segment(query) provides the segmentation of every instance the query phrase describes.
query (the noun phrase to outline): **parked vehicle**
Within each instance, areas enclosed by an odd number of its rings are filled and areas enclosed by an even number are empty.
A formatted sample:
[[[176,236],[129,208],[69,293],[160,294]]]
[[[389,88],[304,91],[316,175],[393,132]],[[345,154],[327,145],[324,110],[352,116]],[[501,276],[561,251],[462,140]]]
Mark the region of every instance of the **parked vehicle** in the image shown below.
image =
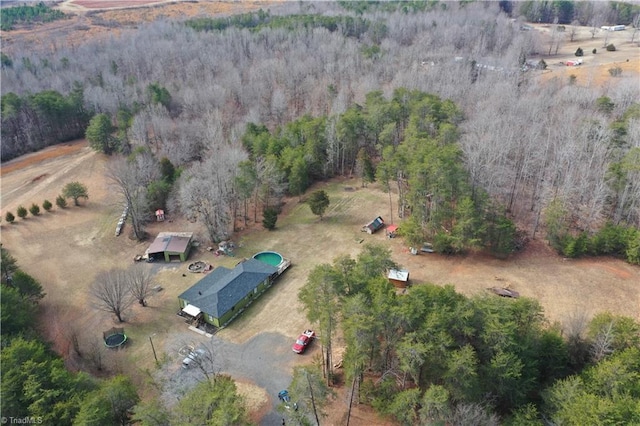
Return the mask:
[[[315,337],[315,333],[313,330],[307,329],[299,336],[294,344],[293,343],[292,350],[298,354],[302,354],[306,349],[309,344]]]
[[[206,352],[204,349],[197,349],[192,351],[183,359],[182,364],[182,368],[186,369],[190,368],[190,366],[203,356]]]
[[[291,398],[288,392],[288,390],[283,390],[278,393],[278,397],[280,401],[284,404],[285,408],[290,410],[291,409],[296,410],[299,408],[298,407],[297,403],[291,401]]]

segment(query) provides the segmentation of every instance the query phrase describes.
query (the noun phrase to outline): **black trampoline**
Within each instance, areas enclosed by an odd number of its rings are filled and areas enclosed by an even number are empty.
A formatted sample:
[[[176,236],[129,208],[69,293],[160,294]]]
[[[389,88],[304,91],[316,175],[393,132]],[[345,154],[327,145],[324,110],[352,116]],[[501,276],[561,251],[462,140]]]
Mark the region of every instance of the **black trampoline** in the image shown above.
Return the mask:
[[[103,333],[103,338],[106,346],[110,348],[117,348],[121,346],[126,342],[127,338],[123,328],[113,328]]]

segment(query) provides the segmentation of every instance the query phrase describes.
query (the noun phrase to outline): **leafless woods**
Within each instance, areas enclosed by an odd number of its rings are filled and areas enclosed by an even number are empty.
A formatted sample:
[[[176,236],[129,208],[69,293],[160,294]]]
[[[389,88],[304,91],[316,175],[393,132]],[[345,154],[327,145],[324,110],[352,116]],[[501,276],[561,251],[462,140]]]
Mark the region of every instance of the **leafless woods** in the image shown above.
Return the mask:
[[[591,230],[608,217],[640,225],[640,172],[635,161],[640,142],[639,114],[629,112],[640,97],[637,81],[622,76],[603,86],[560,79],[543,82],[535,71],[522,72],[522,63],[548,52],[548,41],[537,31],[522,31],[521,21],[501,13],[497,1],[467,4],[447,3],[447,7],[412,13],[364,13],[362,17],[376,24],[357,38],[323,28],[294,29],[266,28],[256,31],[231,27],[223,31],[197,32],[179,22],[159,21],[107,39],[93,40],[79,46],[60,47],[47,51],[12,51],[14,66],[2,69],[3,94],[11,91],[21,95],[29,91],[56,90],[64,94],[72,92],[75,82],[82,82],[85,107],[115,117],[120,108],[137,109],[126,135],[133,148],[143,147],[185,169],[171,204],[204,222],[212,240],[224,237],[239,200],[233,183],[239,163],[246,159],[239,142],[248,123],[264,123],[271,131],[303,115],[335,117],[355,103],[363,103],[368,92],[381,89],[387,96],[399,87],[433,93],[445,99],[452,99],[465,113],[460,142],[473,185],[478,186],[505,205],[514,218],[535,235],[549,201],[562,197],[579,229]],[[132,164],[115,179],[132,206],[142,195],[128,181],[137,179]],[[172,102],[165,104],[149,102],[147,86],[158,83],[169,90]],[[344,14],[335,3],[313,3],[312,13]],[[334,143],[326,155],[327,167],[340,160],[340,143]],[[272,10],[273,14],[300,13],[301,5],[291,3]],[[325,131],[328,141],[338,140],[331,119]],[[598,98],[608,97],[613,107],[604,111],[597,106]],[[626,117],[624,134],[616,134],[615,125]],[[569,34],[554,33],[560,44]],[[612,168],[620,173],[612,177]]]

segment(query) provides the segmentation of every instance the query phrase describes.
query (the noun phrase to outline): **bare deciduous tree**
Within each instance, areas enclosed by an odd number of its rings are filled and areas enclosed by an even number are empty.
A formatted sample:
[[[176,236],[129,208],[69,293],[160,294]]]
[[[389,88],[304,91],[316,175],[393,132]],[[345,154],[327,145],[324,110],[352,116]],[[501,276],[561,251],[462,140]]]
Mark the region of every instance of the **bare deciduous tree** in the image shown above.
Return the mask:
[[[103,370],[105,366],[105,345],[97,337],[88,342],[87,349],[88,347],[86,356],[91,365],[99,371]]]
[[[603,326],[596,336],[591,346],[590,351],[593,361],[596,363],[600,362],[605,357],[613,352],[614,330],[614,322],[610,322]]]
[[[195,351],[198,355],[194,357],[192,363],[190,364],[190,368],[194,368],[205,377],[207,381],[210,381],[216,377],[219,373],[219,368],[216,363],[214,348],[212,343],[208,342],[207,344],[203,344]]]
[[[131,158],[120,158],[110,163],[107,172],[107,176],[115,185],[123,196],[128,207],[134,235],[139,240],[144,239],[145,235],[144,225],[149,219],[150,215],[147,197],[147,185],[157,177],[159,173],[159,169],[157,161],[148,151],[144,151]]]
[[[256,171],[258,183],[257,188],[258,193],[263,203],[263,208],[268,208],[276,205],[284,194],[286,189],[286,184],[284,174],[277,166],[274,161],[260,158],[256,163]]]
[[[577,228],[595,227],[604,220],[639,222],[640,188],[637,170],[628,167],[615,195],[602,174],[622,158],[602,157],[607,141],[599,136],[585,146],[584,128],[593,128],[594,100],[603,94],[612,98],[619,116],[639,98],[638,86],[633,79],[623,79],[599,88],[591,79],[569,88],[559,81],[538,82],[534,72],[521,72],[517,66],[520,53],[527,57],[558,51],[563,39],[555,24],[547,34],[512,21],[500,11],[497,2],[477,2],[473,4],[449,4],[446,9],[435,8],[409,14],[398,12],[378,13],[386,32],[377,34],[371,29],[361,37],[349,37],[340,31],[264,29],[257,34],[237,27],[220,32],[199,32],[167,21],[151,23],[128,36],[68,46],[53,39],[54,51],[24,48],[13,40],[3,46],[14,65],[2,69],[4,87],[20,96],[48,89],[67,94],[75,81],[83,81],[84,107],[113,115],[123,106],[135,112],[128,134],[133,145],[151,149],[158,159],[165,155],[188,176],[189,164],[204,162],[238,140],[247,122],[263,123],[272,130],[304,113],[327,114],[325,169],[328,175],[350,172],[360,142],[368,145],[373,138],[362,139],[351,149],[347,138],[340,138],[340,116],[357,102],[363,104],[367,92],[383,87],[387,94],[398,88],[427,91],[452,100],[465,112],[461,145],[472,176],[472,185],[508,207],[513,219],[525,228],[534,230],[545,203],[559,191],[577,207],[572,214],[586,223]],[[207,183],[220,179],[213,196],[203,189],[202,196],[211,198],[202,209],[182,196],[174,198],[181,208],[197,217],[212,209],[210,234],[224,235],[236,203],[233,185],[225,185],[226,171],[219,173],[209,166]],[[43,126],[34,110],[9,108],[1,123],[30,149],[38,149]],[[133,185],[139,178],[134,172],[131,180],[122,174],[115,180],[130,206],[135,236],[142,238],[147,212],[143,185]],[[599,26],[613,23],[606,14],[612,7],[606,2],[575,2],[575,19],[596,37],[606,39]],[[146,87],[154,81],[169,89],[176,105],[169,113],[161,106],[146,106]],[[485,70],[473,85],[469,82],[468,60],[482,57],[493,58],[492,71]],[[397,145],[407,123],[376,137]],[[373,39],[383,53],[374,59],[363,57],[362,48]],[[333,16],[341,13],[336,2],[326,2],[313,6]],[[272,205],[275,197],[262,197],[258,190],[252,196],[259,211],[260,200]],[[299,5],[279,5],[279,13],[299,12]],[[550,7],[535,3],[532,16],[538,16]],[[628,36],[637,43],[638,16]],[[571,22],[566,38],[575,38],[576,22]],[[3,137],[3,148],[15,146],[10,137]],[[397,210],[404,212],[402,190]],[[597,118],[604,130],[611,123]],[[425,58],[432,66],[418,66]]]
[[[144,307],[147,306],[146,299],[151,293],[152,291],[153,282],[152,277],[148,269],[144,269],[141,265],[133,265],[126,270],[125,277],[132,296],[136,299],[139,304]]]
[[[124,322],[122,316],[125,311],[133,304],[135,300],[132,296],[126,271],[122,270],[111,270],[109,271],[103,271],[98,274],[91,288],[91,294],[94,299],[96,307],[101,310],[112,313],[116,316],[119,322]]]
[[[571,22],[570,34],[569,32],[570,40],[572,42],[574,42],[578,31],[578,27],[580,26],[580,22],[577,20],[575,20]]]
[[[636,35],[640,30],[640,13],[639,13],[634,16],[632,23],[633,28],[631,38],[631,43],[634,43]]]
[[[238,171],[238,164],[246,158],[246,154],[240,149],[226,145],[218,146],[217,152],[204,162],[193,166],[183,179],[180,186],[180,193],[181,207],[184,214],[189,217],[201,220],[207,229],[211,241],[216,242],[228,238],[233,218],[233,208],[236,203],[234,189],[234,185]]]
[[[458,403],[455,407],[447,419],[448,420],[447,424],[480,424],[488,426],[491,426],[500,424],[499,418],[488,409],[480,404],[474,403]]]

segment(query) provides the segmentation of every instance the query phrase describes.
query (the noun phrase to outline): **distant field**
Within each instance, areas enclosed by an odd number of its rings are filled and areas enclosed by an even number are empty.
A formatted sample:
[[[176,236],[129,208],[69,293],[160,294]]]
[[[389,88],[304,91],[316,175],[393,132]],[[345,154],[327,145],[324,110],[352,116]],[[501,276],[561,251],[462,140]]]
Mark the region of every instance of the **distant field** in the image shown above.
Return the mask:
[[[3,40],[3,52],[11,55],[15,54],[14,49],[34,48],[49,48],[52,41],[68,45],[80,45],[91,39],[120,33],[127,30],[131,30],[138,24],[163,19],[182,19],[202,15],[212,16],[246,12],[263,8],[279,1],[211,1],[165,0],[158,1],[146,0],[128,0],[124,1],[112,0],[66,0],[54,6],[65,13],[72,15],[70,19],[34,26],[18,27],[12,31],[2,33]],[[111,26],[105,26],[103,22],[109,22]]]
[[[89,9],[107,9],[111,8],[134,7],[144,6],[162,3],[167,1],[157,0],[159,1],[149,0],[111,0],[113,1],[105,0],[73,0],[70,2],[66,2]]]

